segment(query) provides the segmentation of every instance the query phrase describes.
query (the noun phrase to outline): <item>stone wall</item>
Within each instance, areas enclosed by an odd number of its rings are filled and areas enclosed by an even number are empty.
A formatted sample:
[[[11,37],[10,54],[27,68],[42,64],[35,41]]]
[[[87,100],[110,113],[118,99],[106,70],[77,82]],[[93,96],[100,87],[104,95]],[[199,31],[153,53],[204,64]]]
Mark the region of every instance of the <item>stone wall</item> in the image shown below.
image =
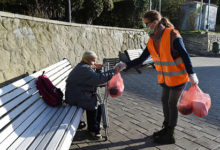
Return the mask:
[[[208,38],[207,34],[203,33],[205,34],[195,33],[187,33],[189,34],[184,33],[186,34],[181,34],[183,38],[184,43],[187,50],[191,51],[206,52],[207,52],[208,48]]]
[[[82,54],[86,50],[92,50],[96,52],[99,57],[98,61],[101,62],[103,58],[113,58],[118,57],[118,52],[126,49],[143,48],[148,38],[144,31],[142,30],[96,26],[62,22],[37,18],[26,16],[2,12],[0,12],[0,54],[1,58],[0,69],[0,80],[1,86],[20,77],[27,74],[31,74],[35,70],[37,71],[55,63],[63,59],[64,57],[69,59],[74,67],[81,59]]]
[[[209,50],[212,51],[213,44],[214,42],[218,42],[220,46],[220,33],[209,33],[208,36],[208,38]]]
[[[180,35],[182,35],[185,46],[188,51],[193,52],[199,54],[208,55],[212,54],[212,50],[213,44],[214,42],[218,42],[220,45],[220,35],[219,33],[209,32],[208,34],[206,33],[186,33]]]

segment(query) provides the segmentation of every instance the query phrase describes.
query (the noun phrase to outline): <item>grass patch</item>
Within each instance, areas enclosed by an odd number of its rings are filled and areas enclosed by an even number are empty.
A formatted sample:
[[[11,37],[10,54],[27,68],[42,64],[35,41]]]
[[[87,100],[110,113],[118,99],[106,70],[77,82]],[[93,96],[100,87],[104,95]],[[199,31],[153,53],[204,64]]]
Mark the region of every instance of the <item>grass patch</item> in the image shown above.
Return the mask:
[[[194,34],[194,33],[196,34],[201,33],[199,34],[204,33],[206,32],[203,30],[198,31],[200,30],[183,30],[179,32],[182,34],[190,34],[188,33]]]
[[[206,33],[206,31],[204,30],[199,30],[201,31],[197,30],[183,30],[179,32],[182,34],[202,34]],[[207,31],[210,33],[218,33],[219,35],[220,32],[211,31]]]

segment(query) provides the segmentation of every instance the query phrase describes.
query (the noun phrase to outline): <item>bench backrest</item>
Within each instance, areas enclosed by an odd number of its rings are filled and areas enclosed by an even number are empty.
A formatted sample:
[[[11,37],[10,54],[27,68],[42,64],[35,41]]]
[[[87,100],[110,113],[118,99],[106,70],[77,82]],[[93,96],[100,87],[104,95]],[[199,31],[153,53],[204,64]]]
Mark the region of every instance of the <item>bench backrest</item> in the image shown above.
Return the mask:
[[[42,123],[46,122],[46,124],[49,120],[44,120],[45,116],[49,115],[51,116],[62,112],[63,111],[74,111],[68,107],[64,107],[61,109],[49,107],[42,99],[36,87],[36,80],[38,76],[42,74],[43,70],[45,73],[53,83],[55,85],[63,91],[65,90],[65,86],[66,82],[65,81],[68,75],[72,69],[70,62],[66,59],[51,66],[19,80],[0,89],[0,143],[3,142],[5,147],[9,146],[17,139],[19,135],[23,134],[32,134],[30,133],[25,133],[25,129],[29,127],[35,120],[39,120],[40,123],[42,119]],[[36,126],[32,125],[32,126],[33,129]],[[48,119],[51,117],[46,117]],[[64,115],[64,113],[61,114]]]
[[[130,50],[125,50],[125,53],[126,55],[130,60],[131,61],[139,57],[140,57],[143,52],[143,50],[141,49],[132,49]],[[153,59],[152,59],[151,55],[141,64],[145,65],[148,64],[152,64],[153,63]]]
[[[130,61],[135,59],[139,57],[143,52],[143,50],[141,49],[132,49],[130,50],[125,50],[125,54],[127,55],[130,60]]]

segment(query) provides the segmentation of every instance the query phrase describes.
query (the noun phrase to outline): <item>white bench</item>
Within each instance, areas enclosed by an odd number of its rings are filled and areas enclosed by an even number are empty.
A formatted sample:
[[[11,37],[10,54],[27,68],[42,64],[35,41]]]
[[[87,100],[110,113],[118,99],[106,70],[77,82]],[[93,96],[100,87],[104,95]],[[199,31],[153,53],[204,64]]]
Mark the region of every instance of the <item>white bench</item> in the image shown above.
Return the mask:
[[[68,75],[72,69],[70,62],[66,59],[65,59],[53,65],[17,81],[4,87],[0,89],[0,150],[9,149],[17,149],[21,150],[28,149],[32,150],[35,149],[41,150],[45,149],[52,150],[59,149],[63,150],[65,149],[69,149],[70,146],[77,129],[83,113],[83,109],[73,106],[69,106],[51,107],[46,104],[41,97],[36,87],[36,80],[38,76],[42,74],[43,70],[45,73],[54,84],[64,92],[66,83],[65,81]]]
[[[130,50],[126,50],[124,51],[126,55],[129,60],[130,61],[131,61],[139,57],[140,57],[143,52],[143,49],[132,49]],[[151,56],[149,56],[147,60],[146,60],[142,63],[142,67],[144,65],[151,65],[154,69],[153,60]],[[139,71],[140,66],[136,67],[135,68],[138,73],[141,73],[140,69]]]

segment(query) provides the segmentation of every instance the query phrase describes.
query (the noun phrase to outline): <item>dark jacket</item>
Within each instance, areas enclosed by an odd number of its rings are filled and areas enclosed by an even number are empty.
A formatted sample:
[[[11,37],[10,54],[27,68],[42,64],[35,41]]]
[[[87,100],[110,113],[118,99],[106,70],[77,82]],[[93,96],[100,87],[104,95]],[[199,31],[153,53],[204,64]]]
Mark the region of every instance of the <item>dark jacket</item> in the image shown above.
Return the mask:
[[[70,73],[66,81],[65,102],[71,105],[75,105],[84,109],[89,110],[93,110],[96,108],[97,104],[97,100],[96,91],[97,87],[101,84],[103,84],[110,80],[114,74],[114,70],[110,70],[106,72],[100,73],[95,72],[89,65],[83,62],[80,62]]]

